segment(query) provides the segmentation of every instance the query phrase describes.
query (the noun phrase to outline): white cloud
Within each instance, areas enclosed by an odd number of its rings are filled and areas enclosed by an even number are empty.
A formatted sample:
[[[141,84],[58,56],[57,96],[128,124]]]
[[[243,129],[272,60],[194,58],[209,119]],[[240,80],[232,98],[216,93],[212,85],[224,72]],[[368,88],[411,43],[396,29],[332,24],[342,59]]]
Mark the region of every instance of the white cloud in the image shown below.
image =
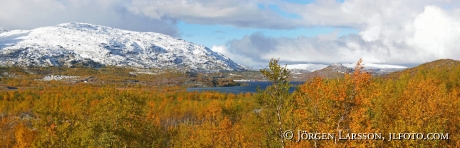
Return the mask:
[[[229,56],[233,55],[229,52],[228,51],[225,46],[214,45],[211,49],[212,51],[216,52]]]
[[[188,23],[229,25],[239,27],[267,28],[276,29],[291,29],[299,27],[342,27],[360,30],[358,34],[349,35],[338,37],[338,32],[311,37],[284,38],[271,38],[258,33],[242,37],[241,39],[228,41],[227,45],[214,46],[213,49],[226,55],[240,63],[252,66],[265,65],[270,58],[279,58],[288,62],[343,63],[355,62],[362,57],[366,62],[394,64],[417,64],[441,58],[448,58],[459,59],[460,55],[458,51],[460,36],[460,2],[456,0],[407,0],[403,1],[391,0],[374,1],[364,0],[345,0],[342,4],[332,0],[319,0],[309,4],[295,4],[280,0],[197,0],[193,1],[185,0],[42,0],[0,0],[0,25],[9,29],[22,28],[26,29],[57,24],[65,22],[86,22],[139,31],[154,31],[174,36],[178,36],[176,21],[180,20]],[[292,19],[283,17],[272,9],[260,9],[260,6],[265,6],[274,4],[287,13],[300,15],[301,19]]]
[[[130,1],[122,0],[33,0],[0,0],[0,26],[10,29],[34,29],[32,28],[61,24],[59,23],[78,22],[83,22],[109,26],[124,29],[139,31],[152,31],[166,34],[174,36],[178,36],[178,32],[175,24],[175,20],[167,17],[151,18],[143,15],[139,15],[129,11]]]
[[[267,65],[267,63],[258,61],[255,60],[257,59],[252,58],[252,55],[244,54],[239,53],[241,52],[236,52],[228,49],[226,46],[222,45],[214,45],[211,49],[211,50],[222,54],[228,57],[232,60],[234,61],[238,61],[239,64],[242,64],[251,68],[258,68],[263,67]]]
[[[418,49],[426,54],[425,56],[444,57],[456,58],[460,58],[459,50],[460,44],[460,21],[458,11],[450,11],[442,10],[441,8],[432,6],[427,6],[424,12],[417,16],[413,23],[415,30],[413,37],[408,39],[408,44]]]
[[[210,24],[229,25],[239,27],[268,28],[277,29],[290,29],[302,26],[301,25],[299,20],[283,17],[276,12],[269,9],[259,9],[259,5],[269,4],[268,2],[261,0],[193,0],[195,1],[181,0],[133,0],[132,4],[130,5],[129,10],[136,13],[141,14],[154,18],[160,18],[166,16],[184,21],[188,23],[201,24]]]
[[[322,2],[303,6],[305,13],[303,13],[305,25],[318,25],[339,26],[360,28],[362,30],[356,35],[349,35],[338,38],[334,34],[322,35],[315,37],[277,38],[269,38],[259,34],[254,34],[250,36],[246,36],[238,40],[233,40],[228,43],[228,51],[244,53],[251,51],[251,57],[260,62],[279,57],[284,61],[293,62],[347,63],[351,63],[356,62],[359,58],[363,58],[365,62],[376,63],[399,64],[407,65],[417,64],[443,58],[460,59],[460,53],[458,49],[460,43],[460,9],[456,7],[445,8],[443,4],[448,4],[452,2],[448,1],[411,1],[407,4],[402,2],[392,1],[378,1],[377,4],[372,4],[376,1],[351,0],[346,1],[342,4],[327,2]],[[294,9],[301,6],[295,5]],[[267,45],[270,47],[262,47]]]

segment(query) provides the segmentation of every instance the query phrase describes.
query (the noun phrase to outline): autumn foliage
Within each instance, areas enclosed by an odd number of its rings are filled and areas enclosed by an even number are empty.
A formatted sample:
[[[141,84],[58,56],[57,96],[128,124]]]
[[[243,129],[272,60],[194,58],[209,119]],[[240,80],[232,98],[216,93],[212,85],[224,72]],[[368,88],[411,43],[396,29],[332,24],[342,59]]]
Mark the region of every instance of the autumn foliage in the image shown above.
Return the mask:
[[[7,69],[22,77],[2,78],[2,85],[33,86],[27,89],[21,89],[14,91],[0,91],[0,147],[213,147],[265,147],[270,146],[303,147],[460,147],[460,65],[452,65],[446,68],[420,69],[416,71],[401,72],[397,75],[390,78],[374,77],[364,71],[361,59],[357,64],[354,72],[341,78],[327,79],[319,77],[313,78],[301,85],[292,93],[260,91],[254,94],[230,94],[215,92],[186,92],[184,88],[176,86],[151,87],[131,85],[115,85],[123,79],[113,77],[101,74],[101,76],[108,77],[104,81],[107,85],[84,83],[71,84],[60,82],[41,83],[34,80],[38,76],[22,74],[20,69]],[[449,133],[449,140],[336,140],[305,140],[298,142],[296,136],[291,140],[285,140],[280,145],[280,127],[284,130],[304,130],[310,132],[336,133],[340,131],[347,133],[357,132],[364,133],[382,133],[387,138],[389,133]],[[138,76],[138,78],[148,80],[150,76]],[[135,79],[125,73],[125,78]],[[282,79],[282,83],[288,88],[287,83]],[[109,73],[118,72],[112,69]],[[274,74],[267,72],[267,76]]]

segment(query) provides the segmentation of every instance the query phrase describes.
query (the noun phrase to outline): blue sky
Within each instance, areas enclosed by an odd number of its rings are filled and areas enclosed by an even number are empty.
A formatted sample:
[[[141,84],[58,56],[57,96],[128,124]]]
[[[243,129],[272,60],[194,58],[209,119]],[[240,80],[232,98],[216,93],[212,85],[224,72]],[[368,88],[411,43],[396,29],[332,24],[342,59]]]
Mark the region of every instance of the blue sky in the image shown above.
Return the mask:
[[[251,67],[264,67],[271,58],[277,58],[286,63],[320,63],[324,64],[339,63],[353,63],[362,57],[364,62],[400,65],[414,65],[443,58],[460,59],[460,55],[458,51],[460,36],[460,2],[456,0],[382,0],[376,1],[360,0],[209,0],[58,0],[32,1],[28,0],[0,0],[0,26],[10,29],[29,29],[71,22],[84,22],[135,31],[144,31],[161,33],[207,46],[212,50],[223,54],[238,63]]]
[[[232,40],[239,39],[246,36],[256,33],[261,33],[267,37],[276,38],[282,37],[289,38],[296,38],[300,36],[310,37],[314,37],[323,34],[329,34],[337,31],[339,37],[344,35],[353,34],[357,34],[359,31],[356,29],[348,27],[331,27],[323,26],[301,27],[289,29],[277,29],[255,28],[246,28],[236,27],[228,25],[220,25],[194,24],[180,21],[177,25],[180,33],[180,38],[197,43],[204,45],[210,48],[216,45],[225,45],[227,41]],[[261,10],[269,9],[271,11],[276,12],[277,15],[287,18],[292,19],[301,19],[301,16],[294,13],[290,13],[282,10],[275,4],[258,4],[257,7]],[[315,2],[314,0],[283,0],[286,2],[297,4],[309,4]],[[336,0],[336,2],[341,3],[344,1],[342,0]]]
[[[177,26],[180,32],[180,38],[200,44],[204,45],[210,48],[216,45],[224,45],[227,41],[236,39],[240,39],[244,36],[247,36],[256,33],[261,33],[268,37],[277,38],[282,37],[291,38],[295,38],[301,36],[310,37],[314,37],[323,34],[329,34],[334,32],[338,32],[338,36],[341,36],[351,34],[357,34],[358,30],[352,28],[348,28],[318,27],[300,28],[285,30],[266,29],[260,28],[241,28],[223,25],[210,25],[190,24],[183,22],[179,22]]]

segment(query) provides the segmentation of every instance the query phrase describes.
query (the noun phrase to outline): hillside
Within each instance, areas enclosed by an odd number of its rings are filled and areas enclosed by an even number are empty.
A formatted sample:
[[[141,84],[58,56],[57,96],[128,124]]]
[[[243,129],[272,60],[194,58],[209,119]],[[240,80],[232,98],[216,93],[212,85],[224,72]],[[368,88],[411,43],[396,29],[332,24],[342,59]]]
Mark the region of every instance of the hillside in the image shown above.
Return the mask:
[[[182,72],[128,69],[117,67],[92,68],[40,67],[25,68],[15,67],[0,67],[0,116],[0,132],[4,138],[0,138],[0,147],[173,147],[280,147],[279,133],[269,131],[278,128],[281,121],[285,129],[303,129],[307,132],[324,131],[332,133],[344,132],[343,138],[351,131],[373,134],[374,139],[364,139],[320,140],[306,139],[295,133],[291,140],[286,140],[285,147],[408,147],[416,145],[423,145],[427,147],[458,147],[460,140],[460,94],[460,67],[457,61],[449,60],[440,60],[424,64],[413,75],[409,75],[410,69],[395,80],[374,78],[367,72],[360,73],[355,71],[352,76],[332,80],[316,78],[297,86],[294,92],[285,91],[277,94],[272,91],[285,89],[279,85],[253,93],[223,93],[215,91],[189,92],[182,85],[189,75]],[[214,84],[227,85],[231,82],[223,77],[227,74],[207,73],[196,73],[201,76],[195,78],[216,78]],[[260,75],[255,72],[235,71],[227,76],[236,78],[247,75]],[[276,121],[278,96],[282,96],[281,120]],[[412,139],[394,136],[396,132],[419,135]],[[341,73],[343,66],[337,64],[326,68]]]
[[[326,78],[332,78],[343,77],[343,74],[353,72],[356,65],[356,63],[338,63],[329,65],[321,64],[302,64],[288,65],[288,68],[291,72],[293,81],[304,81],[310,78],[318,76]],[[364,68],[363,70],[370,73],[374,76],[383,76],[390,73],[403,70],[408,67],[396,65],[369,63],[363,63]]]
[[[312,78],[318,76],[326,78],[330,78],[343,77],[343,76],[345,73],[349,73],[353,71],[353,69],[345,66],[341,64],[332,64],[322,69],[314,71],[310,73],[307,73],[307,78]]]
[[[449,70],[449,71],[460,66],[460,61],[456,60],[448,59],[440,59],[434,61],[425,63],[418,66],[406,69],[405,70],[391,73],[385,76],[384,77],[384,78],[391,79],[399,78],[401,75],[406,74],[410,74],[408,75],[413,76],[415,75],[419,72],[422,72],[430,70],[443,71]]]
[[[204,46],[162,34],[151,32],[137,32],[84,23],[67,23],[54,26],[37,28],[32,30],[13,30],[6,32],[0,33],[0,66],[19,66],[23,67],[38,66],[42,67],[53,66],[72,66],[79,65],[92,67],[109,66],[116,66],[146,68],[172,68],[186,70],[242,70],[247,69],[243,66],[238,64],[221,54],[215,52]]]

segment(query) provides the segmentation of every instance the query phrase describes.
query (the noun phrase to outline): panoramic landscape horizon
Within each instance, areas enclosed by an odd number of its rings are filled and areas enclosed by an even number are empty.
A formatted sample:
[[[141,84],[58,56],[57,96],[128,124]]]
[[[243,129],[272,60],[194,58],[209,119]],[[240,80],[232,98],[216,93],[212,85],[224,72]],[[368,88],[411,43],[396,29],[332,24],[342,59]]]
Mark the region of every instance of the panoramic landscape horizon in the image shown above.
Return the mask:
[[[217,1],[199,0],[53,0],[0,0],[0,147],[231,147],[460,147],[460,9],[458,0],[412,0],[404,1],[388,0],[378,1],[356,0],[221,0]]]

